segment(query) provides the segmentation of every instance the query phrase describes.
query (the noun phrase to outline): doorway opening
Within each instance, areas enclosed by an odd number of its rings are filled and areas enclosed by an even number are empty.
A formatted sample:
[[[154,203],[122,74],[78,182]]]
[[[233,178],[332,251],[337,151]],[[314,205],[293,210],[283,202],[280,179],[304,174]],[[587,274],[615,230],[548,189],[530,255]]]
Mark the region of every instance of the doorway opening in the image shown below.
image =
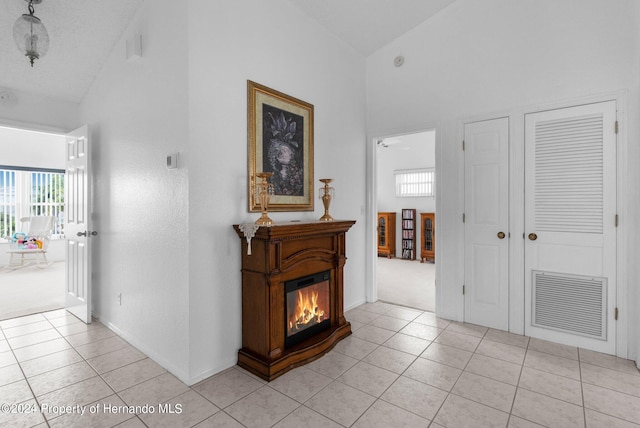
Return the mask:
[[[64,220],[64,183],[65,157],[65,135],[0,126],[0,150],[3,154],[0,167],[0,229],[0,320],[46,311],[65,308],[65,246],[63,230]],[[24,264],[15,263],[23,254],[16,255],[16,245],[29,245],[13,239],[16,233],[20,239],[26,225],[20,220],[35,216],[53,216],[54,224],[46,243],[46,262],[27,260]],[[35,236],[34,245],[42,245]]]
[[[375,149],[376,211],[375,272],[378,300],[428,311],[435,312],[436,243],[435,230],[436,219],[435,176],[436,159],[435,154],[436,131],[434,129],[415,133],[392,136],[377,140]]]

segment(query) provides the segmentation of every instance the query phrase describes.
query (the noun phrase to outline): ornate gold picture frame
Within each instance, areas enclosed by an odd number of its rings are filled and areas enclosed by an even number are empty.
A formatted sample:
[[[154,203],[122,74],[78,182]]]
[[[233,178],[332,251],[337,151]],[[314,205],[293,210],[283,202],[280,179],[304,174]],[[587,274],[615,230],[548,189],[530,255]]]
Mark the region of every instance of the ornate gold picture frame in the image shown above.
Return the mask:
[[[314,211],[313,173],[314,159],[313,148],[313,115],[314,109],[313,105],[262,85],[248,80],[247,84],[248,102],[248,190],[249,212],[261,212],[255,192],[256,173],[272,172],[270,181],[273,185],[273,192],[268,205],[269,211]]]

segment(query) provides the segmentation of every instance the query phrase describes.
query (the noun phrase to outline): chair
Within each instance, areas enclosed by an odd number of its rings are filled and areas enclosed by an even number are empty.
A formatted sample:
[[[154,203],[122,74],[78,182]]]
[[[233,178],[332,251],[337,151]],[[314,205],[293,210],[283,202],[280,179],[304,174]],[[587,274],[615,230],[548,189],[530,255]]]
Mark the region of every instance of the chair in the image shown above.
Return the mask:
[[[28,226],[26,233],[16,233],[13,237],[9,239],[9,251],[6,252],[10,254],[9,262],[5,267],[9,269],[14,269],[21,268],[29,264],[29,262],[34,261],[36,266],[41,267],[48,266],[49,263],[46,257],[47,249],[51,235],[55,220],[55,216],[35,216],[33,217],[24,217],[20,219],[23,230]]]

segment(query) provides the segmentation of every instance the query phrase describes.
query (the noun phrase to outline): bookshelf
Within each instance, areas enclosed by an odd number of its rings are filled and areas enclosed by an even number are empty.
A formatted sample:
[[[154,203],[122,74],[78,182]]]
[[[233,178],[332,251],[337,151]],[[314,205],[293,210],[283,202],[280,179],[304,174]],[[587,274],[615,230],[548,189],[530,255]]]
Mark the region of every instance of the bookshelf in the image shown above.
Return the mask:
[[[402,254],[401,252],[402,259],[412,260],[416,260],[416,246],[415,225],[416,209],[402,209]]]

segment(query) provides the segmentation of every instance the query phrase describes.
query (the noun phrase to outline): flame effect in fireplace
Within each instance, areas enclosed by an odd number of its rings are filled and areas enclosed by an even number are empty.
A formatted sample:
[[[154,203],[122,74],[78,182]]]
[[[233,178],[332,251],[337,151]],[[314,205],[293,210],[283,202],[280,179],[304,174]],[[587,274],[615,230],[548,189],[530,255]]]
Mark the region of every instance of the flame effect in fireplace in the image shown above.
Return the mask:
[[[319,303],[319,292],[313,287],[309,287],[301,290],[297,290],[297,298],[295,307],[289,320],[289,325],[288,334],[291,335],[303,330],[311,326],[319,323],[328,318],[328,315],[324,309]]]

